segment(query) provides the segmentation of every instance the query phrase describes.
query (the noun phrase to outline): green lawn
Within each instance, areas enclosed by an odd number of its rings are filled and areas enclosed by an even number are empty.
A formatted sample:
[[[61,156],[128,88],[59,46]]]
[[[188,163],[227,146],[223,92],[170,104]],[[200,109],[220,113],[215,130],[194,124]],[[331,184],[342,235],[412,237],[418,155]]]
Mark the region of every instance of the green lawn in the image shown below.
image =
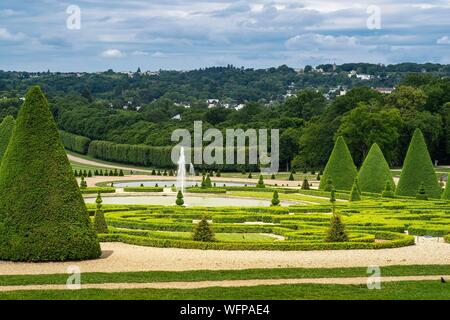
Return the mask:
[[[82,273],[82,283],[138,283],[161,282],[223,280],[264,279],[289,279],[322,278],[363,277],[368,277],[367,268],[363,267],[353,267],[349,268],[279,268],[257,269],[231,270],[202,270],[178,271],[119,272],[117,273]],[[438,280],[440,275],[450,275],[450,265],[409,265],[405,266],[389,266],[381,267],[381,276],[413,276],[436,275]],[[49,274],[45,275],[0,275],[0,286],[23,285],[52,284],[65,284],[67,279],[67,274]]]
[[[200,289],[186,289],[182,290],[170,289],[139,289],[111,290],[89,289],[56,291],[58,290],[4,292],[0,293],[0,299],[75,299],[79,300],[86,299],[102,299],[177,300],[183,299],[194,300],[213,300],[217,299],[232,300],[282,300],[317,299],[326,300],[366,300],[377,299],[410,300],[420,300],[433,299],[446,300],[450,299],[450,284],[443,284],[437,281],[396,282],[384,283],[380,290],[369,290],[366,285],[327,285],[313,284],[258,286],[252,287],[216,287]]]

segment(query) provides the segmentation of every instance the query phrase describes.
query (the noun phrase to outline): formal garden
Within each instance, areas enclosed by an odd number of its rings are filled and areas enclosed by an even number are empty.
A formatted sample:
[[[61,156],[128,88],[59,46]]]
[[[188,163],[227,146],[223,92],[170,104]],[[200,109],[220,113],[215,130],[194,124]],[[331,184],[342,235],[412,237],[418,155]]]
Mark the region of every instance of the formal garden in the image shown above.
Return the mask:
[[[203,168],[192,174],[190,184],[181,188],[175,183],[180,169],[155,166],[151,168],[124,167],[120,164],[78,157],[78,163],[66,155],[62,140],[74,144],[73,149],[86,150],[86,142],[78,137],[59,132],[40,87],[31,87],[16,120],[6,116],[0,127],[0,260],[15,262],[0,262],[0,270],[7,273],[0,275],[0,298],[52,298],[56,297],[79,298],[118,298],[118,291],[102,292],[86,290],[75,293],[43,287],[39,291],[30,285],[64,284],[63,269],[51,276],[44,272],[23,272],[33,263],[50,262],[80,264],[115,258],[116,245],[130,245],[129,249],[145,247],[154,250],[185,250],[189,256],[236,252],[255,254],[267,252],[288,254],[302,252],[322,252],[326,255],[336,252],[377,252],[386,253],[390,250],[406,250],[417,245],[419,239],[433,239],[440,248],[450,248],[450,184],[439,178],[432,163],[423,134],[418,128],[412,138],[399,177],[391,170],[379,146],[373,143],[358,171],[344,138],[338,137],[327,164],[323,170],[260,175],[254,168],[246,168],[245,172],[223,173],[217,168]],[[163,275],[159,269],[148,270],[144,264],[140,271],[123,269],[106,275],[107,271],[100,268],[96,272],[105,272],[103,281],[99,274],[87,273],[87,283],[119,283],[176,281],[278,279],[283,272],[303,291],[302,296],[292,293],[292,298],[307,297],[308,290],[320,290],[307,283],[302,286],[291,279],[361,276],[361,264],[349,268],[295,269],[223,270],[224,277],[191,264],[192,274],[185,270]],[[236,296],[238,288],[228,289],[229,296],[217,293],[220,282],[208,289],[165,292],[167,298],[201,298],[212,291],[216,298],[249,297],[262,290],[261,298],[290,298],[278,294],[290,284],[286,282],[261,288],[255,283]],[[406,294],[411,287],[421,287],[425,298],[450,298],[449,293],[423,277],[422,281],[386,284],[385,298],[415,298]],[[416,265],[397,267],[384,262],[383,267],[394,276],[421,276],[450,275],[450,254],[436,262],[420,267]],[[328,295],[331,289],[340,299],[346,291],[359,292],[363,290],[362,283],[349,284],[321,290]],[[123,297],[141,298],[146,294],[151,298],[157,298],[157,288],[140,291],[131,286]],[[98,142],[88,149],[104,153],[113,146]],[[161,149],[155,158],[165,159],[166,150]],[[382,297],[383,292],[373,292],[371,297]],[[158,256],[151,258],[157,265]]]

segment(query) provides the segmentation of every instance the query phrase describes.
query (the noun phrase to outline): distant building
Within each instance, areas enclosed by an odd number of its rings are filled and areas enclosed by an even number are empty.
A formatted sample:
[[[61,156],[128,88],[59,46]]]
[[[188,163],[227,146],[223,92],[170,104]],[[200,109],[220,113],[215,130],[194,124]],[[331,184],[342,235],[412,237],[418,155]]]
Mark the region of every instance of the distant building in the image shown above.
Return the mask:
[[[395,89],[395,88],[379,87],[377,88],[373,88],[377,91],[383,94],[391,94]]]

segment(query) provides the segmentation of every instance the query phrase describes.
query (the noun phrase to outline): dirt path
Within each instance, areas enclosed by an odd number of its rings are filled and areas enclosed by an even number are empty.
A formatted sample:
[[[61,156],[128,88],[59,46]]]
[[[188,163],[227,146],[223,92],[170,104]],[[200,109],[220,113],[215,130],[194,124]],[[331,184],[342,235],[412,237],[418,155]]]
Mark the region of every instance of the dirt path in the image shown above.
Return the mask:
[[[307,284],[330,284],[353,285],[363,285],[371,281],[369,277],[354,277],[352,278],[322,278],[300,279],[262,279],[240,280],[209,281],[187,282],[164,282],[142,283],[112,283],[90,284],[81,284],[81,287],[76,289],[117,289],[121,290],[126,289],[197,289],[215,287],[247,287],[265,285]],[[23,286],[0,286],[0,292],[28,290],[69,290],[70,288],[66,285],[25,285]],[[424,281],[440,281],[440,276],[432,275],[434,276],[408,276],[386,277],[380,278],[381,282]],[[445,278],[449,277],[447,274]]]
[[[119,243],[102,243],[103,256],[99,259],[86,261],[39,263],[28,263],[0,261],[0,275],[25,274],[45,274],[66,273],[69,266],[78,266],[82,272],[123,272],[146,271],[214,270],[264,268],[311,268],[366,267],[370,265],[380,266],[395,265],[450,264],[450,244],[439,242],[434,239],[419,238],[418,245],[391,249],[367,250],[334,250],[312,251],[240,251],[206,250],[144,247]]]

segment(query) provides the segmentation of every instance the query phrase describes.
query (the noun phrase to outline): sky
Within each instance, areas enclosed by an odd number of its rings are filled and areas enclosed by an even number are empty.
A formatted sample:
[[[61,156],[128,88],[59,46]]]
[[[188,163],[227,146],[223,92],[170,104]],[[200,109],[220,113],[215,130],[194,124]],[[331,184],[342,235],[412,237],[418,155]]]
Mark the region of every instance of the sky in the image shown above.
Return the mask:
[[[238,67],[263,68],[275,67],[285,64],[294,68],[325,63],[365,62],[386,64],[404,62],[419,62],[450,63],[450,0],[432,0],[427,2],[416,0],[391,2],[387,0],[360,1],[341,0],[337,1],[319,0],[256,0],[252,1],[240,0],[151,0],[147,1],[129,0],[86,0],[74,1],[38,0],[1,0],[0,5],[0,70],[33,71],[82,71],[93,72],[111,69],[116,71],[169,69],[186,70],[232,64]]]

